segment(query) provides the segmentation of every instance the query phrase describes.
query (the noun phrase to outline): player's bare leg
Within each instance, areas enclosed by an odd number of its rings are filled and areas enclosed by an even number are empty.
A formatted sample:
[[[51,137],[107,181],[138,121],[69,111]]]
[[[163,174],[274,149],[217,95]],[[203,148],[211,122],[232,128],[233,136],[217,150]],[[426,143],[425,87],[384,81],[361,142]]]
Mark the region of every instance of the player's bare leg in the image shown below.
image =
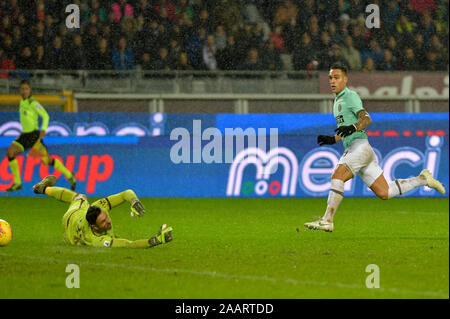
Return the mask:
[[[326,211],[324,215],[320,220],[312,222],[306,223],[304,225],[306,228],[316,230],[323,230],[331,233],[334,229],[333,219],[338,207],[342,200],[344,196],[344,183],[354,177],[349,169],[343,165],[338,165],[331,178],[331,187],[328,198],[327,203],[327,207]]]
[[[21,180],[19,166],[17,161],[16,156],[24,151],[23,147],[20,144],[13,142],[9,147],[7,151],[7,155],[9,163],[9,166],[13,175],[14,181],[12,186],[6,190],[6,192],[10,192],[20,190],[22,189],[22,185]]]
[[[420,186],[428,186],[436,190],[442,194],[445,194],[445,189],[439,181],[433,178],[432,174],[428,170],[424,169],[419,175],[419,176],[406,179],[398,179],[388,184],[384,176],[380,175],[371,186],[370,188],[380,199],[386,200],[395,197],[399,195],[405,194]]]

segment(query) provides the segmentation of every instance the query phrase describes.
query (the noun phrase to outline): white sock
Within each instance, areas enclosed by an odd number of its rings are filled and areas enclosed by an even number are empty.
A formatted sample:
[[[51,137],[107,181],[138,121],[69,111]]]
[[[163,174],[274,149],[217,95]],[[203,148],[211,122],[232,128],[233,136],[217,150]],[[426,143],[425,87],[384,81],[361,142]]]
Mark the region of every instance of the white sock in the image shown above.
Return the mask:
[[[331,187],[328,198],[327,203],[327,208],[325,213],[323,217],[323,219],[329,222],[333,222],[334,215],[336,211],[344,196],[344,183],[342,180],[336,179],[332,179],[331,182]]]
[[[390,199],[399,195],[403,195],[416,188],[427,184],[425,178],[420,176],[419,176],[407,179],[398,179],[394,181],[389,184],[388,197]]]

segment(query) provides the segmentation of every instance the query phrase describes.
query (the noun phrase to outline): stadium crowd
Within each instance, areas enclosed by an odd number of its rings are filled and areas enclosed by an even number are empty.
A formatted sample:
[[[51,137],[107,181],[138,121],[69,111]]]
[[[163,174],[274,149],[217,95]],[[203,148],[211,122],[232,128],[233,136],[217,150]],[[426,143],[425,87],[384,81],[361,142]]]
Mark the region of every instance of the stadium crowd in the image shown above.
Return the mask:
[[[44,69],[133,70],[138,65],[144,70],[326,70],[333,62],[344,62],[351,70],[368,72],[376,70],[388,71],[401,70],[422,70],[427,71],[448,70],[448,0],[252,0],[69,0],[0,0],[0,69],[7,70],[17,69],[22,70]],[[67,29],[65,7],[72,3],[80,6],[80,28]],[[372,3],[380,7],[381,28],[366,28],[366,6]],[[9,77],[8,73],[2,73],[0,77]]]

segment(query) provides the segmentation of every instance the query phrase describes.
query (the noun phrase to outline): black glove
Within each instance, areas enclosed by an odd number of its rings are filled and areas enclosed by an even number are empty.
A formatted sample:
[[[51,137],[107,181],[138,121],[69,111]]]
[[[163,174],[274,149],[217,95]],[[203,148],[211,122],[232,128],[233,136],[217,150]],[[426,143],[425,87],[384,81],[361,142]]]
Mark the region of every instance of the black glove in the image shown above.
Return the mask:
[[[336,143],[336,141],[334,136],[320,135],[317,138],[317,142],[320,146],[325,145],[332,145]]]
[[[346,137],[349,136],[355,132],[356,132],[356,127],[353,123],[352,125],[346,126],[342,126],[335,129],[335,132],[342,137]]]

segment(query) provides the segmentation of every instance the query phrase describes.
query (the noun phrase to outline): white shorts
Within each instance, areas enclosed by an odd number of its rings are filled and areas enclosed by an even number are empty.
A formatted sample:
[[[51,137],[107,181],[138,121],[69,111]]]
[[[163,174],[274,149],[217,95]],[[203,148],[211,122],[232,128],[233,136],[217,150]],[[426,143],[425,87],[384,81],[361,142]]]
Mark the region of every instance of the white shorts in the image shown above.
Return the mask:
[[[367,139],[355,139],[352,143],[345,151],[339,160],[338,165],[343,164],[354,176],[358,173],[365,184],[370,187],[373,183],[383,172],[377,161],[375,153],[369,143]]]

